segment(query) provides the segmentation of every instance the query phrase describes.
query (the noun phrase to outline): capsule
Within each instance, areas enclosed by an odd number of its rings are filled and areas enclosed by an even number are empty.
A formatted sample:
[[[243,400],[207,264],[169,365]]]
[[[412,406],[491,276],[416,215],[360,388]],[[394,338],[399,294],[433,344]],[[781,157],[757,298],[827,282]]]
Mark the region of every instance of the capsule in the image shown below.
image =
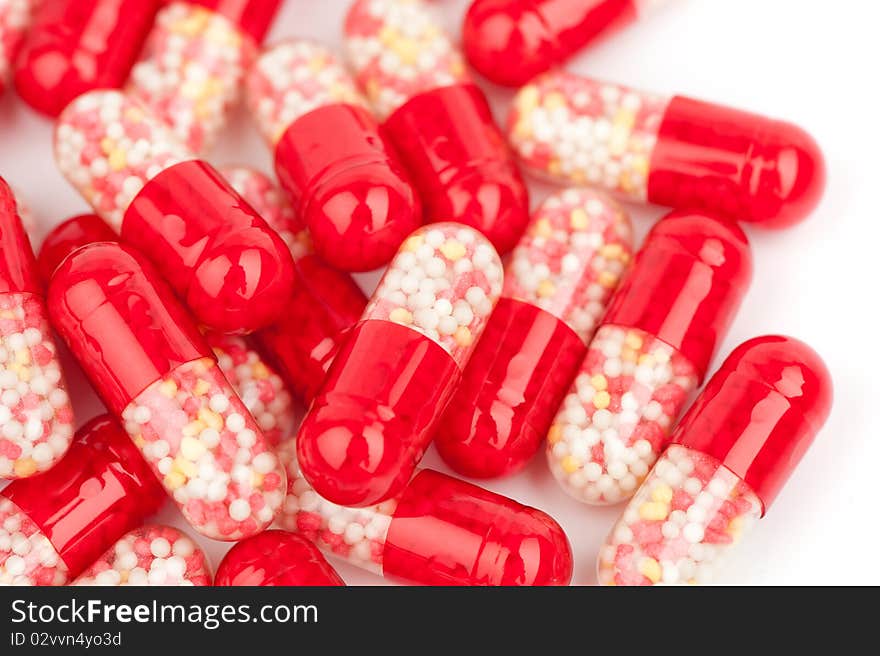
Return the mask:
[[[107,587],[130,586],[210,586],[212,577],[209,564],[204,553],[190,537],[175,528],[167,526],[151,525],[133,530],[121,538],[71,584],[75,586],[98,586]]]
[[[463,44],[466,55],[472,66],[490,81],[507,86],[521,86],[537,75],[561,64],[602,37],[610,34],[640,19],[651,8],[663,0],[475,0],[468,9],[463,26]]]
[[[722,559],[756,520],[763,516],[803,456],[829,415],[832,399],[832,384],[829,372],[820,357],[807,345],[790,337],[773,335],[754,338],[736,348],[713,376],[675,430],[670,444],[615,526],[599,556],[598,573],[600,584],[639,585],[709,582]]]
[[[422,201],[426,221],[457,221],[481,230],[501,254],[513,249],[529,221],[528,194],[502,134],[494,122],[485,94],[471,81],[462,55],[433,19],[430,9],[420,0],[357,0],[350,9],[345,24],[345,44],[357,80],[380,117],[388,134],[404,161]]]
[[[534,586],[569,585],[573,564],[569,542],[562,528],[545,513],[452,477],[430,470],[420,470],[396,497],[370,507],[359,508],[343,507],[321,497],[300,473],[295,455],[296,445],[291,441],[279,455],[286,464],[288,475],[288,493],[276,523],[282,528],[299,533],[328,553],[381,576],[426,585]]]
[[[651,230],[630,271],[624,276],[590,345],[576,377],[547,434],[547,456],[551,471],[566,491],[581,502],[596,504],[616,503],[631,496],[668,443],[671,427],[702,380],[716,349],[733,320],[750,281],[752,272],[751,255],[746,237],[736,224],[695,212],[676,211],[663,218]]]
[[[534,214],[531,222],[506,267],[501,298],[494,311],[444,415],[435,443],[442,458],[453,470],[468,477],[489,478],[513,473],[523,468],[539,448],[577,372],[588,345],[620,277],[631,260],[632,229],[628,217],[616,202],[594,191],[570,189],[548,198]]]
[[[77,249],[62,262],[49,282],[48,305],[53,324],[64,339],[107,407],[123,421],[124,428],[193,528],[208,537],[220,540],[238,540],[258,532],[269,525],[284,496],[284,472],[256,423],[219,368],[210,349],[194,323],[146,259],[133,250],[118,244],[102,242]]]
[[[508,138],[525,167],[550,180],[602,187],[628,200],[684,209],[698,209],[733,220],[755,223],[767,228],[783,228],[804,219],[817,205],[825,187],[825,167],[822,153],[812,137],[793,124],[681,96],[664,97],[561,72],[552,72],[535,79],[518,92],[508,119]]]
[[[299,463],[304,475],[321,495],[344,506],[369,506],[396,496],[410,480],[417,465],[434,436],[435,430],[501,292],[503,273],[499,257],[487,239],[473,229],[453,222],[423,227],[408,238],[386,272],[358,324],[346,336],[300,428],[297,443]]]
[[[0,584],[55,586],[64,585],[78,576],[118,539],[142,523],[145,518],[158,510],[166,497],[158,483],[115,419],[105,415],[91,420],[79,430],[67,456],[49,471],[30,478],[13,481],[0,492]]]
[[[299,275],[293,294],[286,302],[284,315],[274,324],[253,334],[256,344],[272,363],[293,393],[307,404],[311,402],[330,365],[345,332],[355,325],[362,315],[367,303],[365,295],[349,275],[330,266],[314,253],[310,236],[278,187],[263,173],[247,167],[223,167],[222,173],[247,202],[251,204],[288,245]]]
[[[220,332],[247,333],[264,326],[278,318],[293,290],[295,275],[290,255],[281,239],[211,166],[195,158],[159,120],[149,114],[139,103],[117,91],[95,91],[79,97],[60,115],[55,138],[55,154],[60,170],[92,207],[128,243],[136,245],[150,259],[201,323]]]
[[[161,0],[48,0],[41,3],[15,64],[14,79],[17,92],[32,108],[51,117],[57,117],[68,104],[83,93],[100,88],[120,88],[125,82],[140,52],[154,19]]]
[[[284,439],[292,435],[295,422],[295,415],[291,396],[287,391],[281,378],[245,337],[208,331],[203,331],[223,373],[257,423],[268,444],[274,448]],[[118,237],[104,221],[95,215],[80,215],[61,223],[47,235],[41,247],[37,262],[45,281],[49,280],[65,257],[80,247],[100,241],[118,242]]]
[[[331,265],[345,271],[368,271],[387,264],[405,238],[421,224],[421,208],[415,192],[392,145],[386,138],[342,64],[325,48],[307,41],[286,41],[262,53],[247,78],[248,104],[266,141],[273,148],[276,174],[291,198],[297,213],[309,228],[317,253]]]
[[[255,60],[259,47],[272,24],[281,0],[173,0],[160,9],[153,28],[148,37],[140,60],[133,68],[126,90],[172,127],[178,138],[192,151],[198,153],[211,146],[226,122],[231,109],[236,104],[245,75]]]
[[[45,305],[41,282],[29,240],[18,214],[16,199],[6,182],[0,177],[0,479],[26,478],[47,470],[55,465],[68,450],[74,434],[74,418]]]
[[[343,580],[313,544],[299,535],[279,530],[269,530],[238,543],[226,554],[217,571],[215,586],[345,586]]]
[[[13,64],[21,47],[36,10],[42,0],[0,0],[0,94],[4,91],[10,76]]]

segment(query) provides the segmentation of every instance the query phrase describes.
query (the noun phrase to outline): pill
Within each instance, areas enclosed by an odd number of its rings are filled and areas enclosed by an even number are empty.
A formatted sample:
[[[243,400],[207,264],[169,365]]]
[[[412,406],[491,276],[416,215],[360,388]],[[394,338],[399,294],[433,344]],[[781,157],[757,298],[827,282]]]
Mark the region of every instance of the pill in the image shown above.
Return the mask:
[[[237,543],[224,557],[217,571],[215,586],[345,586],[344,582],[314,544],[302,536],[279,530],[269,530]]]
[[[127,433],[195,530],[217,540],[236,540],[258,532],[269,525],[284,496],[284,473],[261,430],[219,368],[211,350],[192,319],[146,259],[134,250],[116,243],[100,242],[76,249],[59,265],[50,282],[48,296],[50,318],[107,407],[121,420]]]
[[[246,71],[253,65],[259,47],[272,24],[281,0],[172,0],[159,10],[139,61],[132,70],[126,90],[171,127],[179,139],[192,151],[198,153],[210,147],[226,123],[231,110],[237,102]]]
[[[250,167],[228,166],[220,169],[230,183],[258,212],[288,245],[299,275],[293,294],[286,302],[284,314],[277,322],[253,334],[259,348],[269,359],[295,395],[308,405],[322,381],[345,332],[356,324],[362,315],[367,302],[365,295],[349,275],[332,267],[314,252],[309,232],[286,199],[280,188],[264,174]]]
[[[734,318],[751,279],[751,255],[746,237],[736,224],[696,212],[674,211],[655,224],[612,298],[571,387],[550,428],[546,453],[551,471],[568,493],[582,502],[594,504],[616,503],[631,496],[666,446],[673,424],[703,379],[717,347]]]
[[[380,282],[359,323],[348,332],[300,428],[297,442],[299,462],[305,477],[320,495],[343,506],[370,506],[395,496],[404,488],[434,435],[440,418],[486,324],[501,291],[503,275],[500,259],[488,240],[472,228],[456,223],[440,223],[422,227],[405,241]]]
[[[698,209],[732,220],[757,223],[769,228],[784,227],[804,219],[818,203],[825,185],[825,167],[822,153],[812,137],[794,124],[682,96],[665,97],[558,71],[540,76],[519,90],[508,118],[508,138],[525,166],[542,177],[571,184],[598,186],[629,200],[683,209]]]
[[[273,149],[276,174],[292,201],[295,210],[310,231],[315,249],[322,258],[335,267],[347,271],[368,271],[387,264],[405,238],[421,224],[421,208],[418,199],[399,158],[344,67],[329,50],[313,42],[289,40],[268,49],[260,56],[246,80],[249,109],[268,144]]]
[[[491,81],[505,86],[521,86],[535,76],[563,63],[571,57],[596,41],[641,18],[655,5],[661,4],[664,0],[475,0],[468,9],[463,26],[463,46],[468,59],[473,67]]]
[[[11,75],[11,71],[35,12],[42,0],[0,0],[0,94],[4,91]]]
[[[598,563],[599,584],[632,585],[708,583],[721,560],[738,544],[742,535],[766,512],[829,416],[833,388],[826,365],[809,346],[791,337],[772,335],[754,338],[737,347],[719,368],[675,429],[670,444],[632,500],[602,549]],[[684,517],[684,526],[679,530],[676,513]],[[647,505],[658,507],[646,515]]]
[[[482,478],[501,476],[519,471],[538,450],[572,382],[618,280],[630,264],[632,231],[628,216],[616,202],[598,192],[569,188],[550,197],[540,205],[506,266],[503,292],[445,413],[435,441],[439,453],[450,467],[464,476]]]
[[[133,244],[150,259],[201,323],[218,331],[247,333],[271,323],[283,313],[285,302],[292,292],[295,274],[289,252],[278,235],[268,227],[263,219],[237,194],[213,167],[198,159],[164,125],[137,102],[116,90],[86,93],[73,102],[59,118],[55,138],[55,158],[63,174],[94,209],[127,243]]]
[[[67,451],[73,438],[75,421],[46,308],[42,284],[28,236],[19,215],[17,202],[7,183],[0,177],[0,479],[26,478],[47,470],[54,466]]]
[[[427,585],[530,586],[569,585],[573,567],[570,545],[562,528],[546,513],[452,477],[430,470],[420,470],[396,497],[376,505],[358,508],[344,507],[320,497],[303,477],[297,465],[295,440],[291,440],[279,454],[288,470],[288,494],[277,521],[278,527],[306,536],[327,554],[389,579]]]
[[[169,526],[148,525],[131,531],[121,538],[85,571],[70,584],[76,586],[99,586],[106,587],[129,586],[211,586],[211,571],[205,554],[190,537],[177,529]]]
[[[64,585],[79,575],[120,538],[158,510],[167,496],[116,420],[104,414],[90,421],[79,430],[66,457],[49,471],[30,478],[13,481],[0,492],[0,585]]]
[[[487,236],[500,253],[505,254],[516,244],[529,220],[528,194],[503,137],[493,119],[484,93],[471,81],[462,55],[434,18],[431,9],[421,0],[358,0],[352,4],[345,22],[345,47],[356,79],[377,113],[384,121],[384,128],[402,157],[422,201],[426,221],[455,221],[474,227]]]
[[[34,109],[52,117],[58,116],[68,104],[83,93],[97,89],[122,87],[136,60],[153,22],[161,0],[44,0],[36,10],[31,28],[26,36],[15,64],[14,81],[18,94]]]

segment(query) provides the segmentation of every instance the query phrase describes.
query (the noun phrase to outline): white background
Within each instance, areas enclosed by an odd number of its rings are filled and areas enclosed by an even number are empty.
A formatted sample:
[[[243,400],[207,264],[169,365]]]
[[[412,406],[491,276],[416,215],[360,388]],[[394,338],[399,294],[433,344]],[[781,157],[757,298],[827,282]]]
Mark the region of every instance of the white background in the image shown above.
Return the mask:
[[[829,184],[822,204],[806,223],[774,234],[747,227],[757,264],[753,286],[712,368],[738,343],[762,333],[783,332],[806,340],[825,357],[835,381],[835,405],[830,419],[780,497],[719,573],[719,582],[738,584],[879,584],[880,578],[876,547],[880,537],[880,407],[877,269],[880,215],[876,201],[879,145],[877,67],[880,57],[876,27],[880,19],[878,4],[862,0],[671,0],[671,4],[646,20],[609,39],[571,63],[573,70],[657,92],[685,94],[796,121],[815,135],[827,157]],[[17,187],[38,216],[38,241],[54,224],[88,208],[57,171],[52,158],[50,121],[37,116],[8,92],[0,103],[0,174]],[[548,473],[542,452],[523,474],[487,484],[492,489],[549,512],[564,527],[573,545],[576,584],[595,584],[594,560],[602,540],[621,509],[583,506],[566,496]],[[349,0],[287,0],[269,41],[288,36],[308,36],[338,47],[342,19]],[[270,171],[270,156],[242,112],[209,158],[216,163],[250,163]],[[82,376],[71,371],[69,377],[80,423],[100,411]],[[457,33],[467,0],[435,0],[442,21]],[[348,584],[380,584],[383,580],[334,560]],[[632,208],[639,238],[662,213],[660,208]],[[490,88],[498,118],[505,115],[509,92]],[[216,565],[228,545],[200,538]],[[170,502],[159,519],[186,526]],[[424,463],[445,470],[433,450]],[[539,202],[547,192],[534,186],[533,202]],[[369,292],[377,276],[361,277]]]

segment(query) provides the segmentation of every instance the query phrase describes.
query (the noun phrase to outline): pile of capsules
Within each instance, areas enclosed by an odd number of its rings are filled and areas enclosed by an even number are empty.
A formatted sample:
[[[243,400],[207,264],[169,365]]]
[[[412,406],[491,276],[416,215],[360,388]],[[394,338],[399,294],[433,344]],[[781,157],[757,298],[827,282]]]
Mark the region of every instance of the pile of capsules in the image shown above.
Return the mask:
[[[54,120],[57,167],[95,212],[64,221],[49,234],[35,258],[21,217],[27,214],[4,181],[0,183],[0,478],[12,480],[0,493],[0,584],[43,585],[344,585],[321,551],[390,578],[428,585],[566,585],[572,576],[572,554],[564,531],[548,514],[418,464],[432,441],[450,468],[471,479],[516,474],[544,444],[549,468],[566,493],[588,505],[629,502],[598,555],[598,581],[612,586],[706,582],[752,522],[763,516],[828,416],[832,394],[829,372],[811,348],[789,336],[757,336],[733,350],[698,393],[751,280],[749,241],[736,221],[775,229],[797,223],[815,209],[824,188],[823,158],[812,138],[792,124],[685,97],[656,95],[567,73],[559,65],[599,37],[644,16],[650,0],[475,0],[465,16],[461,51],[422,0],[354,0],[344,19],[344,56],[311,41],[289,40],[263,47],[281,0],[0,0],[0,70],[26,103]],[[199,155],[216,140],[240,94],[273,155],[278,184],[251,168],[215,168]],[[55,334],[68,348],[108,411],[76,429]],[[176,529],[143,523],[170,497],[195,533],[234,543],[214,575],[196,541]],[[605,192],[623,200],[671,207],[635,253],[626,211]],[[467,64],[494,83],[519,87],[502,131]],[[532,211],[519,167],[563,187]],[[388,266],[369,300],[349,274]],[[309,407],[297,428],[295,401]]]

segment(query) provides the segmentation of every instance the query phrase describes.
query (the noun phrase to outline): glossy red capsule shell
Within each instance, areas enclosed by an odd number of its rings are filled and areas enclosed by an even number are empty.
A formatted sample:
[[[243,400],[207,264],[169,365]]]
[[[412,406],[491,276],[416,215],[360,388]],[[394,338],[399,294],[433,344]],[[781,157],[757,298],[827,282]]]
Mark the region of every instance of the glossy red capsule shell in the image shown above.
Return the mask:
[[[299,535],[278,530],[269,530],[236,544],[224,557],[218,568],[214,586],[345,586],[344,582],[314,544]]]
[[[675,211],[660,220],[649,233],[628,274],[623,278],[593,339],[573,384],[548,433],[548,460],[552,471],[569,494],[586,503],[614,503],[632,495],[667,444],[673,424],[702,380],[714,354],[734,318],[751,279],[752,261],[747,239],[736,224],[697,212]]]
[[[123,238],[146,254],[202,324],[222,332],[247,333],[264,326],[280,316],[293,289],[295,273],[288,249],[279,237],[214,168],[193,156],[159,120],[149,114],[143,106],[118,91],[98,91],[78,97],[62,114],[56,132],[56,158],[60,169],[92,206]]]
[[[163,490],[117,421],[109,416],[101,416],[90,421],[80,429],[66,457],[49,471],[34,477],[13,482],[0,492],[0,497],[14,504],[48,541],[59,557],[59,562],[55,567],[63,568],[64,582],[75,577],[93,562],[119,538],[142,523],[145,518],[157,511],[166,498]],[[0,562],[0,572],[5,564]]]
[[[283,498],[284,474],[264,435],[217,365],[212,351],[187,313],[143,255],[116,243],[101,242],[80,248],[68,256],[55,271],[49,287],[48,306],[54,324],[109,409],[123,420],[124,428],[192,526],[212,539],[233,540],[253,535],[268,526]]]
[[[65,257],[79,247],[87,244],[102,241],[118,241],[118,236],[103,219],[93,214],[86,214],[73,217],[56,226],[46,237],[40,247],[37,257],[37,265],[44,284],[48,284],[57,267],[61,264]]]
[[[518,92],[508,119],[508,138],[525,166],[544,177],[561,182],[597,185],[633,201],[646,202],[675,208],[700,210],[732,220],[756,223],[768,228],[783,228],[805,219],[817,205],[825,188],[826,175],[823,154],[811,135],[792,123],[682,96],[665,97],[556,70],[536,78]]]
[[[318,254],[331,265],[345,271],[366,271],[387,264],[403,240],[421,224],[421,209],[418,198],[397,154],[342,65],[329,50],[308,41],[286,41],[264,52],[252,69],[247,80],[249,107],[265,138],[274,151],[275,170],[281,184],[290,196],[294,209],[308,227]]]
[[[124,83],[149,31],[160,2],[156,0],[50,0],[42,3],[16,62],[15,83],[18,94],[35,109],[50,116],[57,116],[69,102],[84,92],[100,88],[118,88]]]
[[[520,86],[536,75],[562,63],[597,40],[637,20],[643,0],[475,0],[470,6],[464,20],[463,31],[464,50],[472,66],[492,82],[508,86]]]
[[[345,338],[301,426],[297,441],[298,461],[305,477],[321,496],[344,506],[368,506],[396,496],[410,479],[432,438],[445,408],[501,291],[502,269],[497,253],[482,235],[461,224],[443,223],[421,228],[406,240],[380,283],[361,320]]]
[[[528,194],[504,139],[494,121],[485,95],[468,77],[463,58],[448,35],[438,28],[423,1],[403,5],[357,0],[349,10],[345,28],[346,46],[357,80],[381,118],[385,117],[384,127],[404,161],[422,201],[426,221],[453,221],[472,226],[487,236],[502,255],[513,248],[528,222]]]

